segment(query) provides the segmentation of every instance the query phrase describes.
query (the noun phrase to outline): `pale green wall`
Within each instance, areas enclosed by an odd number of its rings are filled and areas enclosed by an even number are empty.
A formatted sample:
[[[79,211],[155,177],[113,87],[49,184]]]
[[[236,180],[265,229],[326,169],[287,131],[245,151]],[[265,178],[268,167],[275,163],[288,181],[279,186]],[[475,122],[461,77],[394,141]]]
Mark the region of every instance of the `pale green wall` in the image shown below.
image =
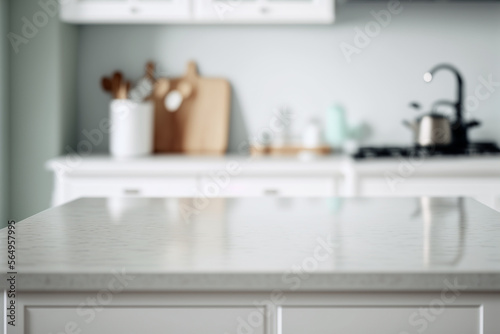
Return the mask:
[[[8,103],[7,99],[8,93],[8,68],[7,64],[8,58],[8,43],[6,39],[2,37],[0,44],[0,228],[4,227],[8,218],[8,200],[9,196],[8,191],[8,137],[7,131],[8,129]],[[8,0],[0,0],[0,36],[6,36],[8,28]]]
[[[10,216],[19,221],[49,207],[52,188],[52,175],[43,167],[47,160],[63,153],[63,148],[69,144],[74,144],[74,121],[75,113],[77,27],[60,23],[57,15],[50,18],[45,26],[39,28],[37,34],[24,45],[20,45],[17,55],[10,47],[10,126],[11,209]],[[9,31],[18,34],[22,34],[23,16],[33,23],[33,15],[41,10],[38,1],[26,0],[10,1]]]

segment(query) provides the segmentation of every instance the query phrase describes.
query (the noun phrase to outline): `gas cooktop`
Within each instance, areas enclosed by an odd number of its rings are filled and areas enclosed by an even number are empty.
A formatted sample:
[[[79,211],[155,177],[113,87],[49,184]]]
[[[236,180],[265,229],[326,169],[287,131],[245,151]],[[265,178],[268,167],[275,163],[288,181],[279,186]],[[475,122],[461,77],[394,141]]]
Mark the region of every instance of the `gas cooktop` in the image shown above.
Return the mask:
[[[500,156],[500,149],[495,143],[484,142],[480,143],[470,143],[466,148],[461,148],[446,146],[420,147],[416,146],[412,147],[361,147],[356,154],[352,155],[354,159],[381,158],[401,157],[424,156],[479,156],[496,155]]]

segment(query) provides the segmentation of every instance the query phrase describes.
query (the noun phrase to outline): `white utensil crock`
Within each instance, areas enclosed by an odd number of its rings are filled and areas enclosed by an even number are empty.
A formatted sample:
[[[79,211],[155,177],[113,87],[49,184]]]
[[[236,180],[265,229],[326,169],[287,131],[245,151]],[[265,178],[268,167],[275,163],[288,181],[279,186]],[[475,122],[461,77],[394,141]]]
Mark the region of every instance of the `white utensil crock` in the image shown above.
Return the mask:
[[[143,102],[139,103],[129,100],[113,100],[110,104],[110,121],[111,125],[110,134],[110,152],[112,156],[121,158],[142,156],[151,154],[153,150],[153,117],[154,111],[152,102]]]

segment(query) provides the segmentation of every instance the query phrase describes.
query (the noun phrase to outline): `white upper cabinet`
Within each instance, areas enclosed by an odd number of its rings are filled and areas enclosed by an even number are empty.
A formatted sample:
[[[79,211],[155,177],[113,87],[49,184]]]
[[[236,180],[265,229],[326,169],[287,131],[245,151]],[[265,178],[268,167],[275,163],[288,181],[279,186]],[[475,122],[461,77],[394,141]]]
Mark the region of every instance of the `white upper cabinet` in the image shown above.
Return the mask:
[[[66,22],[91,24],[96,23],[106,24],[111,23],[180,23],[239,24],[256,24],[263,23],[274,24],[311,23],[315,24],[332,23],[334,19],[334,0],[67,0],[61,3],[61,19]]]
[[[141,23],[166,23],[185,22],[191,18],[191,4],[189,0],[66,0],[61,5],[61,10],[60,15],[62,20],[71,23]]]
[[[194,14],[196,19],[200,21],[207,21],[211,23],[332,23],[334,19],[334,0],[234,0],[230,1],[218,0],[194,0]]]

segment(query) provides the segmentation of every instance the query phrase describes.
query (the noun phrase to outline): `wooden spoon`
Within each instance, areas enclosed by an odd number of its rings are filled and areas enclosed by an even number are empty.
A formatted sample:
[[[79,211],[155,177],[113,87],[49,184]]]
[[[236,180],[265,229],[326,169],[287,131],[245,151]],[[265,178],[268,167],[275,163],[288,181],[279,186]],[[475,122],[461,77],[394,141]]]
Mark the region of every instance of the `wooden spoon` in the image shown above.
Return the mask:
[[[147,62],[145,68],[145,78],[146,78],[154,82],[155,80],[154,76],[155,72],[155,63],[151,61],[149,62]]]
[[[126,94],[128,97],[128,94],[131,88],[131,83],[130,81],[126,81]]]
[[[192,85],[186,81],[182,81],[177,84],[177,89],[173,90],[168,93],[165,99],[165,106],[167,110],[171,112],[175,112],[179,110],[181,106],[191,95],[193,91]]]
[[[116,94],[116,99],[127,99],[129,88],[130,90],[130,82],[128,81],[122,81]]]
[[[148,62],[145,67],[145,73],[144,77],[139,80],[136,84],[134,88],[130,92],[130,98],[135,101],[145,101],[153,99],[153,93],[155,82],[154,74],[155,74],[155,62]]]
[[[112,80],[110,78],[106,77],[102,77],[101,80],[101,86],[104,91],[108,92],[112,92]]]
[[[193,87],[192,87],[191,83],[190,83],[186,81],[182,81],[177,85],[177,89],[182,95],[183,99],[186,99],[190,97],[193,91]]]
[[[170,88],[170,82],[168,79],[164,78],[159,78],[156,83],[156,84],[154,88],[154,92],[155,98],[160,99],[162,100],[168,92]]]
[[[173,114],[166,112],[164,102],[166,96],[170,88],[171,84],[169,80],[165,78],[158,78],[154,87],[153,94],[152,93],[155,111],[155,119],[154,124],[155,128],[154,133],[155,152],[169,151],[174,147],[176,135],[176,120]]]
[[[122,73],[118,71],[115,71],[112,78],[112,82],[111,89],[113,98],[116,99],[118,98],[118,94],[122,83],[123,77]]]

